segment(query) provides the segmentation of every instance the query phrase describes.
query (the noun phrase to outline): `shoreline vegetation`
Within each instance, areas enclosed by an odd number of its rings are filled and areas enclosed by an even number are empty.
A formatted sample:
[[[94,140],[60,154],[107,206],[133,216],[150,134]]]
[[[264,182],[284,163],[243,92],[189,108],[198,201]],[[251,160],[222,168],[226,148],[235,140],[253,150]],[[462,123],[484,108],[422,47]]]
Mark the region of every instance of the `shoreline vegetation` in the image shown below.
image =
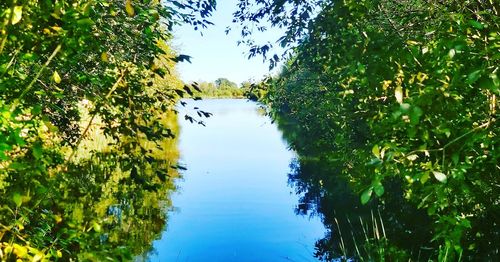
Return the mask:
[[[175,71],[175,64],[189,59],[187,55],[178,54],[171,49],[172,26],[181,23],[204,27],[211,23],[205,19],[214,9],[213,1],[197,1],[200,5],[161,3],[157,1],[116,1],[92,0],[70,1],[38,1],[9,0],[0,2],[0,193],[0,261],[130,261],[136,256],[149,252],[155,239],[159,238],[168,218],[167,210],[172,206],[170,194],[176,190],[175,181],[183,167],[178,164],[176,102],[187,93]]]
[[[212,99],[221,98],[237,98],[241,99],[247,97],[247,93],[251,87],[251,83],[246,81],[240,84],[240,86],[233,82],[225,78],[219,78],[213,82],[193,82],[188,85],[192,87],[192,93],[187,95],[192,98]],[[189,87],[186,84],[185,87]]]
[[[497,261],[500,257],[500,204],[500,181],[499,170],[500,146],[498,116],[500,89],[500,17],[498,7],[493,1],[368,1],[345,0],[341,1],[326,1],[317,15],[305,20],[313,12],[300,15],[300,19],[290,15],[284,24],[290,24],[288,34],[281,44],[293,48],[294,54],[287,58],[279,75],[262,81],[254,88],[261,93],[259,100],[268,105],[270,116],[278,123],[291,147],[300,156],[294,165],[298,192],[304,192],[304,211],[322,215],[329,232],[326,237],[318,242],[319,249],[317,256],[323,260],[347,260],[353,258],[371,261],[370,254],[360,258],[359,245],[344,246],[345,235],[350,223],[339,227],[335,213],[350,216],[351,221],[358,220],[357,211],[347,210],[342,202],[350,194],[338,195],[338,192],[353,192],[357,200],[348,203],[382,210],[379,215],[384,222],[388,242],[371,251],[377,261],[428,261]],[[261,15],[249,16],[247,23],[261,20],[282,21],[286,8],[279,12],[275,6],[262,4]],[[292,5],[297,10],[307,10],[311,1]],[[301,34],[307,35],[300,41],[289,39]],[[350,190],[341,191],[345,182]],[[321,160],[311,164],[310,158]]]

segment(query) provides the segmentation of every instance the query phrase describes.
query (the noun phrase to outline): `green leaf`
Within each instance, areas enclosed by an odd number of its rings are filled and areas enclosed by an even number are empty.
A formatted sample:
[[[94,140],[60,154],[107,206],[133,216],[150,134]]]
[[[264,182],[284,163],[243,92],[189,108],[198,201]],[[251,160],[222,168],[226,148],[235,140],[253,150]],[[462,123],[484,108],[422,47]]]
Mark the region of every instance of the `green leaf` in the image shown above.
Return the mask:
[[[20,207],[22,204],[22,198],[21,193],[20,195],[17,191],[16,194],[15,192],[12,198],[13,202],[15,203],[17,207]]]
[[[363,205],[367,203],[370,199],[373,192],[373,187],[369,187],[368,189],[364,191],[361,195],[361,202]]]
[[[478,29],[483,29],[484,27],[485,26],[481,23],[477,21],[473,20],[470,20],[468,21],[469,25],[470,25],[475,28]]]
[[[454,153],[451,158],[452,158],[453,163],[456,165],[458,164],[459,160],[459,155],[458,153]]]
[[[375,194],[379,197],[381,197],[384,193],[385,192],[384,187],[379,181],[374,187]]]
[[[40,143],[36,143],[33,147],[32,149],[32,153],[33,155],[36,159],[40,159],[42,157],[43,153],[43,149],[41,144]]]
[[[413,107],[409,114],[410,118],[410,123],[413,125],[417,125],[419,123],[420,119],[420,118],[423,114],[422,110],[418,107],[416,106],[414,107]]]
[[[38,104],[34,106],[33,107],[31,111],[31,114],[37,116],[35,115],[39,115],[42,111],[42,106]]]
[[[500,88],[500,80],[496,74],[494,73],[493,73],[489,75],[489,79],[491,79],[491,82],[486,88],[490,89],[493,92],[497,94],[500,94],[499,90]]]
[[[24,164],[19,162],[12,162],[9,166],[10,169],[19,170],[23,170],[27,168],[28,167]]]
[[[411,106],[411,105],[407,103],[403,103],[400,105],[400,109],[402,113],[406,113],[410,110]]]
[[[374,158],[370,160],[367,164],[369,166],[378,166],[382,164],[383,162],[378,158]]]
[[[429,172],[425,172],[421,177],[420,180],[421,184],[425,184],[428,180],[430,177],[430,176]]]
[[[439,181],[443,183],[446,182],[447,178],[445,174],[441,172],[436,171],[432,171],[433,174],[435,178]]]
[[[481,76],[482,72],[482,70],[477,70],[473,72],[468,75],[467,78],[466,83],[468,84],[472,84],[476,82]]]
[[[82,18],[84,19],[79,19],[77,22],[78,25],[83,26],[91,26],[95,23],[94,22],[92,19],[88,18]]]
[[[94,231],[98,233],[101,232],[102,229],[101,225],[94,221],[92,226],[93,226]]]

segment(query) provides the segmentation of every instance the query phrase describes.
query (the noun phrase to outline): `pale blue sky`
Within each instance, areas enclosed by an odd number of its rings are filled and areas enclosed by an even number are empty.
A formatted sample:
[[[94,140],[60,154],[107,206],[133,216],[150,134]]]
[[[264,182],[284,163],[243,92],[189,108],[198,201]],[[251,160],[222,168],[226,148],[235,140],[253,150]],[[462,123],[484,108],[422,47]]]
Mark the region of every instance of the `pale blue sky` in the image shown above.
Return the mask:
[[[237,42],[240,38],[239,31],[236,27],[226,36],[225,30],[227,26],[236,26],[231,24],[232,18],[232,14],[236,9],[237,0],[225,0],[218,2],[216,11],[210,19],[215,25],[203,30],[203,36],[200,35],[200,31],[196,31],[189,25],[184,25],[174,29],[174,46],[180,54],[192,55],[191,64],[187,62],[179,63],[177,68],[182,80],[186,82],[197,81],[213,81],[221,76],[239,84],[244,81],[252,79],[258,81],[268,74],[268,62],[264,63],[262,57],[254,57],[248,61],[248,47],[243,45],[237,46]],[[259,33],[254,36],[257,42],[262,43],[269,41],[273,43],[283,34],[277,29],[273,29],[268,32],[263,33]]]

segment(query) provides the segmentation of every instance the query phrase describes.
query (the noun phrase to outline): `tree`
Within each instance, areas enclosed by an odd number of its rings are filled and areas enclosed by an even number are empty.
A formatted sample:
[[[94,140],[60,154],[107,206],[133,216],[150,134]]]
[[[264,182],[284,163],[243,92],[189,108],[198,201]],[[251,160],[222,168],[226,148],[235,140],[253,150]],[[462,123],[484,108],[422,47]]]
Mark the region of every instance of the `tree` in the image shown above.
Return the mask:
[[[217,88],[225,88],[223,87],[232,88],[237,88],[237,84],[225,78],[219,78],[215,80],[215,84]]]
[[[332,169],[338,169],[356,191],[360,193],[360,201],[366,204],[376,196],[382,202],[391,197],[387,189],[390,184],[397,183],[406,201],[426,211],[434,223],[435,256],[439,259],[478,258],[492,259],[499,256],[498,251],[489,244],[498,241],[498,230],[491,230],[499,222],[497,216],[499,210],[496,204],[499,200],[498,181],[498,131],[497,114],[499,89],[498,66],[499,17],[497,7],[490,1],[382,1],[240,1],[240,11],[235,14],[237,22],[246,25],[267,20],[276,26],[282,26],[288,29],[280,44],[290,48],[287,53],[292,55],[281,75],[269,84],[267,98],[274,114],[287,117],[298,126],[299,132],[291,144],[300,154],[332,162]],[[255,46],[255,54],[266,54],[270,46]],[[250,33],[243,31],[245,37]]]
[[[137,242],[129,250],[120,248],[126,239],[134,239],[140,235],[136,233],[127,235],[116,222],[118,212],[130,223],[140,218],[162,225],[164,220],[157,203],[163,202],[168,188],[167,178],[175,176],[175,157],[165,159],[165,154],[159,154],[155,146],[171,146],[175,129],[166,118],[166,114],[173,113],[175,102],[189,91],[178,85],[169,72],[171,63],[189,59],[187,55],[174,55],[167,47],[172,27],[177,23],[191,23],[197,30],[211,23],[206,19],[215,8],[215,0],[190,1],[186,4],[175,2],[162,6],[159,1],[104,1],[98,0],[56,1],[9,0],[0,2],[0,187],[4,196],[1,200],[0,222],[3,226],[0,231],[2,257],[8,260],[23,259],[28,260],[50,259],[77,260],[127,259],[145,245]],[[93,131],[104,136],[98,149],[81,150]],[[138,204],[153,206],[160,216],[130,217],[127,212],[147,213]],[[151,234],[158,234],[158,226]],[[127,207],[119,203],[130,203]]]

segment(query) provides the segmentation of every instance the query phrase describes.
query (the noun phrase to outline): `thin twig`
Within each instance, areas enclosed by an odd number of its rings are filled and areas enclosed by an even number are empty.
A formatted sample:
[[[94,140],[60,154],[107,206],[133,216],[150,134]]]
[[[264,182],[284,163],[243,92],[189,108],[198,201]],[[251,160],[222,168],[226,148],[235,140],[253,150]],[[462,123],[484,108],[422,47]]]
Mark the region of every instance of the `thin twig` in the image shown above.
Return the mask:
[[[86,127],[76,143],[75,147],[73,148],[72,152],[66,161],[66,162],[70,162],[70,161],[74,156],[76,154],[77,150],[83,139],[85,137],[93,123],[93,121],[97,114],[97,111],[94,111]],[[112,94],[117,88],[120,83],[123,79],[126,73],[124,71],[114,84],[108,93],[105,97],[104,100],[108,100],[111,96]]]
[[[480,129],[482,129],[487,127],[491,124],[491,120],[487,122],[482,124],[481,125],[474,128],[467,132],[452,140],[443,146],[443,147],[435,149],[424,149],[414,150],[405,155],[411,155],[415,153],[424,152],[437,152],[442,151],[442,165],[444,166],[446,148],[457,142],[461,139],[475,132]]]
[[[16,109],[20,102],[24,97],[33,87],[35,82],[37,81],[44,70],[50,64],[53,59],[61,49],[63,44],[59,44],[52,53],[48,59],[45,63],[39,70],[33,79],[20,95],[13,103],[11,107],[10,112],[12,112]]]

